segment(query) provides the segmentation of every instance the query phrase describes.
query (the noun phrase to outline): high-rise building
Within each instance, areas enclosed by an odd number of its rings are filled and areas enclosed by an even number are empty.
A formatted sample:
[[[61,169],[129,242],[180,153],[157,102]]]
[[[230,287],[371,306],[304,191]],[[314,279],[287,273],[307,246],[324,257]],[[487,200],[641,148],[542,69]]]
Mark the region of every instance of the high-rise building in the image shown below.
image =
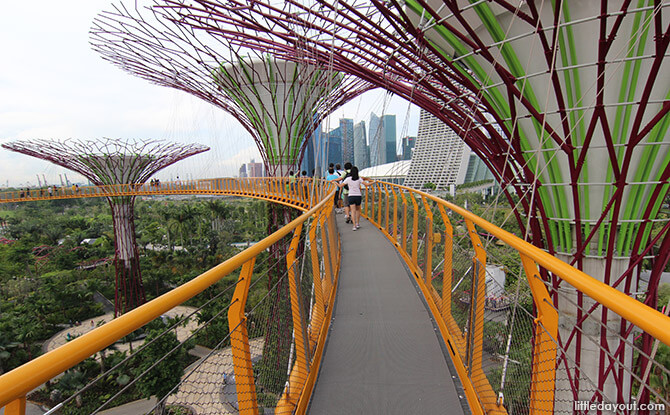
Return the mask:
[[[263,163],[259,163],[252,159],[250,163],[247,164],[247,177],[264,177],[264,174]]]
[[[342,144],[342,161],[354,163],[354,126],[353,119],[348,119],[340,119],[340,124]]]
[[[384,115],[380,117],[372,113],[370,119],[369,133],[370,143],[370,165],[374,166],[396,161],[396,115]]]
[[[342,127],[340,126],[330,131],[327,135],[327,139],[326,150],[328,155],[326,164],[332,163],[337,164],[343,164],[342,153]]]
[[[327,170],[328,163],[327,144],[327,134],[323,130],[323,124],[320,124],[314,131],[312,136],[313,146],[314,162],[315,176],[320,177],[324,175]]]
[[[475,182],[483,180],[494,180],[493,174],[487,167],[481,159],[473,152],[471,152],[469,158],[468,166],[466,172],[464,183],[468,183]]]
[[[470,150],[451,128],[428,112],[421,109],[417,137],[410,167],[404,185],[418,189],[421,189],[428,182],[435,184],[437,189],[445,190],[452,184],[460,184],[464,182],[470,156]]]
[[[370,166],[370,158],[369,149],[367,143],[365,127],[365,121],[360,121],[359,123],[354,125],[353,129],[354,143],[354,155],[353,164],[361,170],[366,168]]]
[[[401,139],[402,143],[401,154],[400,160],[411,160],[412,156],[412,151],[414,148],[416,141],[416,137],[410,136],[406,136]]]
[[[382,163],[391,163],[396,161],[397,155],[397,148],[396,125],[396,115],[384,115],[381,117],[382,129],[382,137],[384,138],[385,146],[385,159]]]
[[[242,164],[242,165],[239,170],[239,177],[241,178],[245,178],[247,177],[246,164]]]
[[[306,171],[310,176],[315,168],[315,146],[314,144],[318,135],[318,129],[313,132],[311,136],[306,139],[306,143],[303,156],[300,165],[300,171]]]
[[[370,164],[371,166],[380,165],[385,163],[385,143],[382,138],[382,130],[381,119],[375,113],[371,113],[369,125],[369,146]]]

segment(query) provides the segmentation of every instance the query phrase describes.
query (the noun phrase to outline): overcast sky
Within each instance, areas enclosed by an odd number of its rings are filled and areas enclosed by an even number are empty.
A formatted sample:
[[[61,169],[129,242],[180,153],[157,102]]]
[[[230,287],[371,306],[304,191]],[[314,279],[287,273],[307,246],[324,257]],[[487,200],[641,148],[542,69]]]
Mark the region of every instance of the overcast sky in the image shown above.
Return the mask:
[[[165,181],[178,175],[182,178],[228,177],[236,175],[241,164],[255,158],[259,161],[258,152],[250,136],[232,116],[219,109],[184,92],[153,85],[146,81],[132,76],[101,59],[89,46],[88,34],[93,18],[101,11],[110,9],[111,2],[96,0],[61,2],[39,0],[30,2],[4,2],[0,16],[1,61],[0,70],[0,143],[22,139],[93,139],[101,137],[169,140],[183,142],[198,142],[212,147],[210,151],[183,161],[159,173],[158,177]],[[369,119],[370,112],[396,114],[398,138],[401,134],[416,135],[419,110],[398,98],[387,99],[382,91],[373,91],[360,98],[355,99],[334,113],[333,118],[352,118],[356,121]],[[0,148],[0,187],[37,185],[37,175],[52,184],[60,182],[59,174],[66,174],[71,181],[86,181],[79,176],[52,164]],[[338,126],[331,118],[329,125]]]

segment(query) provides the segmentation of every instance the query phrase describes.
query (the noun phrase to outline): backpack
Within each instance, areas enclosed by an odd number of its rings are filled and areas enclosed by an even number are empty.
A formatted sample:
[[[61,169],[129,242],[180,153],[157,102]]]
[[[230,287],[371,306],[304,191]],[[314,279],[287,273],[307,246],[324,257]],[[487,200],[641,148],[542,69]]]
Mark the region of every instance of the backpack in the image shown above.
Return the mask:
[[[345,173],[344,177],[343,175],[343,180],[346,180],[347,177],[351,177],[350,170],[346,170]],[[349,188],[348,185],[344,184],[346,185],[342,188],[348,192]]]

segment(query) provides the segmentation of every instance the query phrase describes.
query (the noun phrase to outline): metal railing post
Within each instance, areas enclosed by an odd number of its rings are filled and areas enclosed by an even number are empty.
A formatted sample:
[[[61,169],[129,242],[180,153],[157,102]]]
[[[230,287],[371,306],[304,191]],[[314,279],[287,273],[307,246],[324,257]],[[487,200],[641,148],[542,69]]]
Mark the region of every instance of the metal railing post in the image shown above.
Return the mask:
[[[288,277],[295,345],[297,372],[300,376],[305,376],[309,371],[309,361],[310,361],[306,321],[306,316],[300,288],[300,272],[296,272],[297,265],[296,256],[302,230],[304,224],[300,224],[295,230],[289,247],[289,251],[286,256]],[[296,390],[302,390],[301,386]]]
[[[322,248],[322,253],[324,262],[325,280],[325,293],[328,298],[330,295],[333,283],[334,268],[333,263],[335,261],[333,257],[331,260],[331,251],[329,247],[330,243],[329,242],[328,233],[325,225],[326,219],[325,212],[324,210],[324,215],[320,219],[320,225]],[[330,208],[331,204],[328,204],[326,211]]]
[[[467,334],[466,339],[467,339],[466,348],[466,361],[468,376],[471,380],[474,366],[475,333],[476,331],[477,309],[479,281],[477,277],[480,267],[476,257],[473,261],[473,277],[470,295],[470,306],[466,329]]]
[[[340,249],[337,237],[336,238],[337,232],[335,222],[335,217],[331,208],[330,213],[327,213],[326,221],[328,226],[329,244],[331,252],[331,260],[333,271],[332,278],[334,279],[338,273],[339,269],[338,265],[339,263],[339,255]]]
[[[424,249],[424,271],[423,269],[424,276],[424,280],[428,287],[432,287],[432,253],[434,241],[433,228],[433,214],[429,204],[423,196],[422,200],[426,213],[426,239]]]
[[[376,191],[375,190],[376,184],[374,184],[369,187],[371,193],[370,198],[369,210],[368,219],[372,224],[375,224],[375,214],[374,216],[375,208],[375,195]]]
[[[413,205],[413,210],[412,233],[412,249],[411,256],[413,264],[418,267],[418,204],[414,195],[409,195]]]
[[[407,253],[407,201],[406,201],[404,193],[401,192],[400,195],[402,199],[403,208],[403,212],[402,233],[402,238],[401,247],[404,252]]]
[[[368,210],[369,206],[368,196],[370,192],[370,188],[366,186],[365,191],[365,196],[364,205],[361,210],[361,212],[362,216],[367,217],[369,218],[368,214]]]
[[[391,188],[393,194],[394,204],[393,230],[393,237],[397,244],[398,240],[398,205],[397,194],[394,187]]]
[[[469,360],[470,364],[468,369],[471,373],[471,380],[486,410],[494,413],[505,412],[504,408],[497,405],[497,398],[483,370],[482,364],[483,358],[483,340],[485,309],[486,283],[486,266],[487,256],[473,222],[469,219],[465,218],[468,233],[472,243],[475,254],[473,258],[473,278],[472,301],[471,305],[472,311],[470,323],[471,347]]]
[[[386,199],[385,218],[385,224],[384,228],[388,234],[389,228],[389,218],[390,200],[388,186],[384,186],[385,190]]]
[[[558,326],[558,311],[554,308],[545,285],[542,280],[535,262],[527,256],[520,252],[521,259],[537,311],[537,317],[534,321],[536,326],[533,345],[532,372],[530,391],[530,414],[553,413],[554,407],[554,395],[555,387]]]
[[[462,333],[452,314],[453,255],[453,228],[445,209],[441,204],[437,205],[444,223],[445,228],[444,235],[444,257],[443,270],[442,289],[440,307],[440,311],[445,323],[452,335],[452,337],[461,356],[465,350],[465,340],[461,334]]]
[[[236,382],[236,391],[240,414],[257,415],[258,411],[257,400],[250,348],[245,310],[256,256],[242,265],[238,282],[233,295],[228,313],[229,328],[231,331],[230,338],[233,364]]]
[[[473,319],[471,323],[474,338],[472,357],[473,367],[481,368],[482,358],[483,336],[484,311],[486,283],[485,284],[486,272],[486,253],[472,221],[466,219],[465,221],[475,254],[473,261],[473,286],[476,282],[477,289],[472,290],[473,301],[477,302],[472,304],[473,308]]]
[[[287,274],[289,285],[289,290],[291,305],[291,311],[293,327],[293,334],[295,350],[295,360],[290,371],[289,377],[283,392],[275,408],[276,413],[293,413],[297,405],[304,386],[309,374],[309,368],[310,360],[308,352],[309,339],[307,333],[305,314],[300,287],[300,273],[295,271],[296,263],[296,253],[300,240],[303,224],[301,223],[295,228],[286,258],[287,262]]]
[[[22,396],[9,403],[6,405],[4,415],[25,415],[26,409],[26,396]]]
[[[320,220],[312,220],[308,234],[312,267],[312,276],[313,282],[315,303],[313,309],[313,314],[311,319],[310,344],[310,351],[315,346],[325,318],[324,282],[321,273],[318,255],[317,238],[317,228],[319,224]]]
[[[382,186],[380,183],[379,188],[379,196],[377,206],[377,224],[379,228],[383,228],[382,219],[382,211],[383,195]]]

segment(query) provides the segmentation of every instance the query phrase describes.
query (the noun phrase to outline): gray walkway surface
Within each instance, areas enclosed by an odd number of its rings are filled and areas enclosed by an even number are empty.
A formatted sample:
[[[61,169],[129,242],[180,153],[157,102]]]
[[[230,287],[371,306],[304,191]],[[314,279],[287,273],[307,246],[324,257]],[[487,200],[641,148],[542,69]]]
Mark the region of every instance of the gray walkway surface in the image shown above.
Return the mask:
[[[463,414],[463,410],[450,372],[430,317],[395,249],[379,230],[365,220],[361,220],[361,229],[354,232],[341,215],[337,215],[342,244],[342,264],[337,297],[331,329],[320,372],[309,409],[310,415],[331,414]]]

